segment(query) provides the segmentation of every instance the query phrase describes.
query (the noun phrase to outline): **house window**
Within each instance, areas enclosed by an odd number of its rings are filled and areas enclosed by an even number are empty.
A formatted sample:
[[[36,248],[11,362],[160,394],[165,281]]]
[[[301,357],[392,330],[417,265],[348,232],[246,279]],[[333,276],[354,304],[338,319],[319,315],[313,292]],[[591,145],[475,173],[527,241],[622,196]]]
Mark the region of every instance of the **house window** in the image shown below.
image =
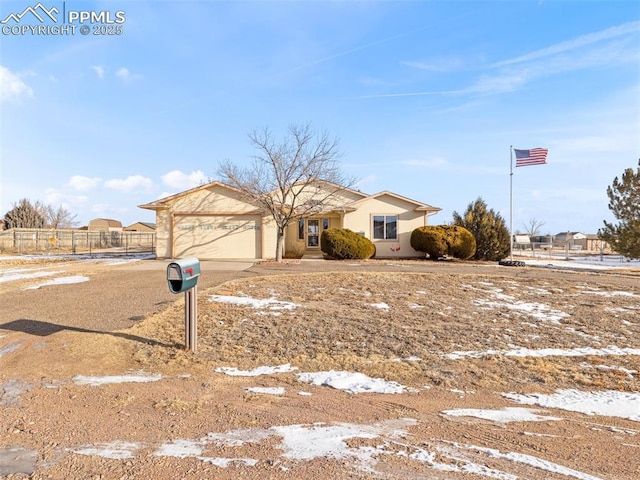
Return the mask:
[[[305,226],[305,222],[303,218],[300,218],[298,222],[298,240],[304,240]]]
[[[325,218],[322,220],[323,224],[323,230],[325,230],[329,228],[329,219],[327,218]]]
[[[397,233],[398,215],[373,215],[373,239],[393,240],[397,240]]]

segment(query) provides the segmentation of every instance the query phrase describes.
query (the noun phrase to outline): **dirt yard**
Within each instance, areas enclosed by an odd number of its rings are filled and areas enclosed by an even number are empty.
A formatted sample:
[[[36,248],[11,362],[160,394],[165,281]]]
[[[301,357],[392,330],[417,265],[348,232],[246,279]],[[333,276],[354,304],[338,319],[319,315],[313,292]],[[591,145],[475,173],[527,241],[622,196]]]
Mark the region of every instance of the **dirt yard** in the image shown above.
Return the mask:
[[[285,265],[258,265],[234,274],[214,272],[198,291],[198,352],[185,351],[183,295],[153,298],[143,316],[112,298],[99,315],[77,306],[87,298],[93,307],[105,288],[103,281],[132,275],[132,264],[102,265],[65,262],[24,263],[0,260],[0,270],[54,271],[88,279],[24,290],[42,282],[41,277],[19,278],[0,284],[0,478],[69,479],[381,478],[386,479],[640,479],[640,277],[637,272],[567,272],[541,268],[417,262],[302,262]],[[154,272],[150,285],[164,288],[162,272]]]

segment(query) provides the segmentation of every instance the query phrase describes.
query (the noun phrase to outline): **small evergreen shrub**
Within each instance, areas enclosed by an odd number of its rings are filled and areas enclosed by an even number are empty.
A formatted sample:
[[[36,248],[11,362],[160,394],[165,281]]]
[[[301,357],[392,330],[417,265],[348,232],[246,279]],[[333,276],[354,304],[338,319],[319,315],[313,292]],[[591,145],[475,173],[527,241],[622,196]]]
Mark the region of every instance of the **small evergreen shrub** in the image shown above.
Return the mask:
[[[447,234],[449,249],[448,254],[459,259],[466,260],[472,257],[476,251],[476,240],[472,233],[464,227],[453,225],[455,226],[443,226]]]
[[[426,253],[430,258],[435,260],[446,255],[448,250],[447,243],[444,232],[441,228],[433,226],[425,226],[413,230],[410,241],[411,246],[416,250]]]
[[[321,251],[329,257],[336,259],[368,259],[374,256],[375,252],[375,245],[368,239],[348,229],[330,228],[322,232],[320,240]]]
[[[430,259],[436,260],[442,257],[447,256],[465,260],[472,257],[476,251],[476,243],[475,238],[471,232],[463,227],[457,226],[442,225],[440,226],[426,226],[415,229],[412,233],[410,242],[413,249],[426,253]]]

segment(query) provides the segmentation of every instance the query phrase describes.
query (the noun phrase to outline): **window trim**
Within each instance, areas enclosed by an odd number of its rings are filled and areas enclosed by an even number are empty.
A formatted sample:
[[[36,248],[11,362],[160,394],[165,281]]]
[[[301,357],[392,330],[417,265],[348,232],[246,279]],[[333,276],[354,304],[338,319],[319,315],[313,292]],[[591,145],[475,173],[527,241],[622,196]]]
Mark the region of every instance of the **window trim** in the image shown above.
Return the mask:
[[[371,214],[371,236],[372,240],[377,241],[384,241],[397,242],[399,238],[399,225],[400,215],[396,213],[392,214]],[[387,237],[387,226],[389,217],[395,217],[395,237],[391,238]],[[383,237],[381,238],[376,237],[376,233],[375,222],[376,217],[382,217],[382,229],[382,233]]]

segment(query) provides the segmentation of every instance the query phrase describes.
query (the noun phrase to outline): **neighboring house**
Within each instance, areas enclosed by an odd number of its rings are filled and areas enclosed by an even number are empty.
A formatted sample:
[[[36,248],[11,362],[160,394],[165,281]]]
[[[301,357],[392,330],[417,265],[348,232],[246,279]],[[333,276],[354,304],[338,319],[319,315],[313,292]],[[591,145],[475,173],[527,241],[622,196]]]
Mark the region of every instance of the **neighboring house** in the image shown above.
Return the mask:
[[[588,236],[580,232],[572,232],[568,231],[556,234],[554,238],[554,244],[561,247],[568,248],[575,250],[582,250],[583,246],[578,242],[586,239]]]
[[[89,231],[115,232],[122,232],[123,228],[121,222],[116,220],[110,219],[98,218],[89,221],[88,228]]]
[[[137,232],[150,233],[154,233],[156,229],[156,223],[141,222],[137,222],[124,228],[123,230],[129,232]]]
[[[529,235],[523,234],[515,234],[514,237],[514,247],[517,248],[521,249],[530,248],[531,246],[531,239]]]
[[[570,242],[568,243],[573,244],[572,242],[576,240],[582,240],[587,238],[587,235],[580,232],[572,232],[566,231],[568,232],[562,232],[555,235],[554,240],[557,243]]]
[[[275,257],[276,228],[270,214],[244,198],[239,190],[220,182],[212,182],[138,207],[156,211],[156,253],[159,258],[173,258],[193,256],[203,259],[262,259]],[[427,224],[429,215],[437,213],[441,209],[389,192],[367,195],[361,192],[344,188],[332,201],[332,206],[319,207],[316,213],[289,225],[285,232],[285,254],[299,254],[320,251],[320,235],[326,228],[347,228],[372,240],[376,246],[376,257],[424,257],[423,253],[415,251],[410,245],[410,237],[413,230]]]

